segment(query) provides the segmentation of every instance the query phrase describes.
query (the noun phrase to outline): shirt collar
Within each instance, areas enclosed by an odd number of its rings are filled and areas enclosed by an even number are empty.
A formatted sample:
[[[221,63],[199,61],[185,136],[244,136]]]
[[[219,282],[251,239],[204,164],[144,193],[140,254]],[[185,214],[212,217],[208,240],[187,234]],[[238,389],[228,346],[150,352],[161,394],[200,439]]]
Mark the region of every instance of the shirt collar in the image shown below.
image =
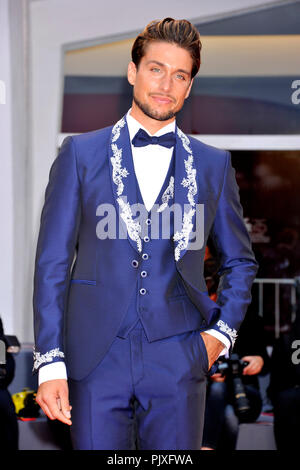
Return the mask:
[[[145,127],[141,124],[134,118],[131,116],[130,111],[131,113],[131,108],[127,111],[126,118],[127,122],[130,138],[131,143],[133,141],[132,140],[140,128],[144,129],[149,135],[161,136],[169,132],[175,132],[176,122],[175,120],[161,128],[154,134],[150,134]]]

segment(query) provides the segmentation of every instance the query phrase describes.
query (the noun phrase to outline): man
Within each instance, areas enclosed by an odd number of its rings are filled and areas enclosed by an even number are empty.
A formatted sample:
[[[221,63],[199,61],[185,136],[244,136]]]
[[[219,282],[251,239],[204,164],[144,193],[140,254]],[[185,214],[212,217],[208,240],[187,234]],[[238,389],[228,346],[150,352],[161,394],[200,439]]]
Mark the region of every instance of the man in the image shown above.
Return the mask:
[[[176,126],[175,117],[189,95],[194,77],[199,70],[201,42],[198,31],[187,21],[167,18],[149,24],[135,40],[128,69],[128,79],[133,88],[132,109],[114,126],[65,139],[59,154],[52,167],[46,192],[36,256],[34,296],[35,332],[34,370],[39,370],[38,402],[48,416],[70,425],[74,447],[78,449],[131,449],[134,409],[140,449],[201,449],[206,380],[209,370],[222,351],[231,349],[250,300],[250,290],[257,268],[244,222],[229,152],[213,148],[187,136]],[[209,299],[203,275],[205,244],[211,233],[222,262],[218,305]],[[189,241],[197,223],[201,207],[204,203],[203,244]],[[110,236],[103,236],[103,217],[106,213],[109,226],[116,213],[122,225],[109,230]],[[133,217],[135,203],[145,218]],[[167,225],[170,230],[169,236],[161,236]],[[152,234],[155,227],[159,229],[159,237]]]

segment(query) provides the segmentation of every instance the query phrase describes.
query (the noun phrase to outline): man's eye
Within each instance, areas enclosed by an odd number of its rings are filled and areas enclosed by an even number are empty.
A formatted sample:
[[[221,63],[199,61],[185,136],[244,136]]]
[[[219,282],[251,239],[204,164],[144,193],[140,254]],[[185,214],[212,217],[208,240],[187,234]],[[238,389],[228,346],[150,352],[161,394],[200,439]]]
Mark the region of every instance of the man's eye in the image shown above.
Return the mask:
[[[161,70],[157,67],[153,67],[152,69],[151,67],[151,71],[158,72]]]
[[[181,80],[185,80],[185,77],[183,75],[179,74],[176,76]]]

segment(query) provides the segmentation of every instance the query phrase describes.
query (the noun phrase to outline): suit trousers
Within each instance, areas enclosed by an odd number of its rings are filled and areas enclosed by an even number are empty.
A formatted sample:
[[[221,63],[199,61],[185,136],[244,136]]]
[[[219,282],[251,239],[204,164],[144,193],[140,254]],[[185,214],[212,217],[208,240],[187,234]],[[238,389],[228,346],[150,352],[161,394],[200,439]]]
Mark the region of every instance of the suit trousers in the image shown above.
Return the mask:
[[[74,449],[91,450],[130,450],[134,449],[151,450],[201,449],[204,419],[206,387],[208,370],[208,358],[204,342],[198,330],[188,332],[155,341],[149,342],[142,326],[139,321],[126,338],[115,337],[107,353],[95,369],[86,377],[79,381],[69,379],[70,401],[72,408],[72,417],[71,436]]]

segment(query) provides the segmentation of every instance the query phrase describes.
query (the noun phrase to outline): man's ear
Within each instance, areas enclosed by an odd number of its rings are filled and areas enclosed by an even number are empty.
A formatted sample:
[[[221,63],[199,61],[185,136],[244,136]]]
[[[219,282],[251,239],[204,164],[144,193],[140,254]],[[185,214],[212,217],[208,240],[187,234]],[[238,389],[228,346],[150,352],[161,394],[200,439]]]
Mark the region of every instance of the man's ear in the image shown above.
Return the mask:
[[[185,97],[185,99],[187,99],[190,93],[191,89],[194,79],[195,78],[192,78],[187,91]]]
[[[133,85],[135,84],[137,69],[136,70],[136,65],[131,61],[128,65],[127,75],[128,81],[131,85]]]

